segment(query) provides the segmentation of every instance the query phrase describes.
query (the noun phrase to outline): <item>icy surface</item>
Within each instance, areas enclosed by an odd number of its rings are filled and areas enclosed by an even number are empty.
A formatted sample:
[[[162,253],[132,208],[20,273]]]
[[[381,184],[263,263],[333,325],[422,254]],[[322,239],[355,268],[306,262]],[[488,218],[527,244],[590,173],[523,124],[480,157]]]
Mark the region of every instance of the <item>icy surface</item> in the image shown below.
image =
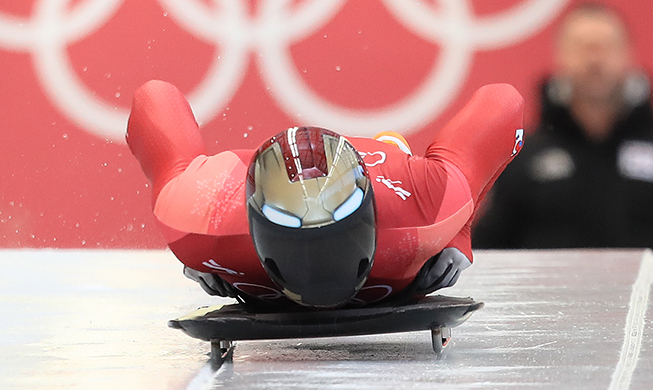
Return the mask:
[[[475,264],[464,273],[458,285],[441,293],[458,296],[471,296],[487,305],[467,322],[453,330],[453,339],[439,358],[432,353],[429,332],[356,337],[274,341],[236,342],[233,364],[225,364],[216,372],[207,364],[209,345],[167,327],[167,321],[202,306],[231,301],[207,296],[196,285],[182,276],[180,263],[167,251],[130,251],[0,250],[0,371],[0,389],[180,389],[184,388],[277,389],[302,388],[368,389],[441,388],[466,389],[490,388],[501,389],[529,388],[540,389],[607,389],[620,357],[633,286],[645,251],[550,251],[478,252]],[[653,313],[649,299],[638,359],[630,382],[623,388],[648,389],[653,380]]]

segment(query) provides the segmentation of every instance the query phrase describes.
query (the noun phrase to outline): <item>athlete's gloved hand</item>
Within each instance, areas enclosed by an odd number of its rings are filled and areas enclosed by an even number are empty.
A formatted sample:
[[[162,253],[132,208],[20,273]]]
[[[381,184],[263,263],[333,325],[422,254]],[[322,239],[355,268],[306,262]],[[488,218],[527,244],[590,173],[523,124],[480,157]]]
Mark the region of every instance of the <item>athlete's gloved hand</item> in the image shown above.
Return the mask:
[[[216,274],[200,272],[185,266],[183,272],[186,277],[199,283],[203,290],[210,295],[225,297],[237,298],[238,294],[235,288]]]
[[[472,263],[463,253],[456,248],[446,248],[437,255],[429,259],[424,265],[417,275],[415,279],[414,289],[417,294],[428,294],[442,288],[453,286],[457,281],[462,271],[469,267]]]

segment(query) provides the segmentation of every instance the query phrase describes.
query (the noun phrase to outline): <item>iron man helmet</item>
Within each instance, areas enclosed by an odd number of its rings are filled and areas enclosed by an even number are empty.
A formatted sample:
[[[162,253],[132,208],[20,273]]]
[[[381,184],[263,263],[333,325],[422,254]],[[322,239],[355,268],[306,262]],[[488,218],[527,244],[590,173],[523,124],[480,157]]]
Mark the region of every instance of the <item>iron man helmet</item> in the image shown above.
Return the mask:
[[[333,308],[347,303],[364,285],[372,267],[376,245],[376,218],[373,191],[365,166],[355,148],[343,137],[332,131],[315,127],[290,128],[265,142],[254,155],[248,171],[246,190],[249,227],[256,251],[265,270],[287,297],[301,305],[320,308]]]

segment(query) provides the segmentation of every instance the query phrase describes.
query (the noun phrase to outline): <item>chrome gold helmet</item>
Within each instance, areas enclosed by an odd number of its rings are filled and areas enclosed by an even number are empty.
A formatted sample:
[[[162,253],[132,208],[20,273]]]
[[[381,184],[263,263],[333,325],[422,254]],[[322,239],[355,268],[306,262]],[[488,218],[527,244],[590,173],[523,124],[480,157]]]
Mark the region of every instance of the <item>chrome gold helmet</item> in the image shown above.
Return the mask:
[[[362,288],[371,270],[376,246],[376,223],[373,191],[365,166],[355,148],[343,137],[329,130],[313,127],[290,128],[265,142],[255,154],[249,168],[247,180],[247,205],[250,230],[256,250],[264,268],[273,281],[280,286],[287,297],[304,306],[331,308],[345,304]]]

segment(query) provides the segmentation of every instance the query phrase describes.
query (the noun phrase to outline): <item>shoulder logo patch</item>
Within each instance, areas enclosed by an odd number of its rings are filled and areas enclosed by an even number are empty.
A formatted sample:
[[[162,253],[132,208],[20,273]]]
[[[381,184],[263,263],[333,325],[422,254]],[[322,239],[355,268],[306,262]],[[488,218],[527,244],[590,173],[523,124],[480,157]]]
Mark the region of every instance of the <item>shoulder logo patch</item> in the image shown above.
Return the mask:
[[[521,150],[523,146],[524,133],[524,129],[517,129],[515,133],[515,141],[511,157],[517,155]]]

